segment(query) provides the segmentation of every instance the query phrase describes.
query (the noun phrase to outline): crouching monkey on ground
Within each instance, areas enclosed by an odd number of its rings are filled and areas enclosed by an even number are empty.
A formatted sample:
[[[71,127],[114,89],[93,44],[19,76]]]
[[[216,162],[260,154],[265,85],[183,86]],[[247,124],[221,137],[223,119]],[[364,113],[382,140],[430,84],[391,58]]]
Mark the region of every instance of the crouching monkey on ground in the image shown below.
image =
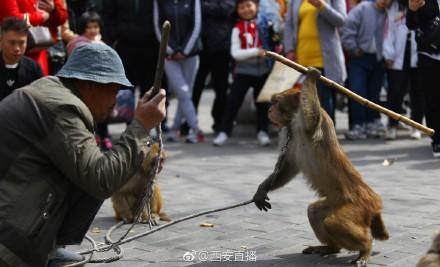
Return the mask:
[[[259,209],[267,211],[271,207],[267,193],[285,185],[301,171],[306,178],[312,189],[316,190],[320,199],[308,206],[308,218],[315,234],[323,245],[310,247],[304,250],[304,254],[316,253],[322,255],[337,253],[343,248],[352,251],[359,251],[359,256],[354,262],[366,266],[369,257],[372,249],[372,239],[387,240],[389,236],[381,217],[382,202],[380,196],[373,191],[364,181],[344,152],[338,142],[333,122],[320,105],[316,88],[316,81],[321,74],[317,69],[309,68],[301,92],[292,89],[273,95],[271,107],[268,114],[271,121],[282,129],[282,139],[286,139],[286,144],[282,149],[273,173],[260,184],[253,200]]]
[[[154,158],[158,155],[159,149],[159,143],[154,143],[144,159],[141,167],[135,174],[121,189],[112,195],[112,199],[116,220],[122,220],[126,223],[132,223],[136,215],[136,211],[139,200],[144,194],[143,190],[146,182],[154,166]],[[163,203],[160,187],[156,178],[155,182],[153,185],[153,193],[150,202],[152,221],[154,225],[158,225],[158,220],[167,221],[172,221],[165,212],[161,211]],[[149,218],[146,206],[141,215],[142,222],[148,222]],[[159,172],[162,170],[164,160],[166,156],[164,151],[162,150],[160,159]]]

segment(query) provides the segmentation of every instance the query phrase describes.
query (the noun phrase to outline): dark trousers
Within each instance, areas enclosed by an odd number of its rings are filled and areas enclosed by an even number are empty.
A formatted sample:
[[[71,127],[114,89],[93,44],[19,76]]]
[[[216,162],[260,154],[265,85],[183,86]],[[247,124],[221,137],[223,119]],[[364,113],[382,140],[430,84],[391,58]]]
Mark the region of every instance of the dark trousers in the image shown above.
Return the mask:
[[[389,86],[388,87],[387,102],[388,108],[397,113],[403,114],[402,105],[403,99],[409,88],[410,95],[411,117],[414,120],[420,123],[423,118],[423,95],[420,89],[417,84],[417,69],[413,68],[405,68],[402,70],[393,70],[391,69],[387,71],[388,79]],[[394,127],[399,123],[395,120],[389,118],[389,126]]]
[[[379,103],[379,96],[384,77],[384,70],[382,62],[378,62],[376,58],[376,54],[364,54],[364,55],[350,59],[350,62],[348,66],[348,81],[350,90],[359,95],[375,103]],[[376,119],[380,118],[380,114],[376,111],[366,107],[350,99],[350,117],[353,125],[357,124],[361,125],[365,123],[371,122]]]
[[[141,96],[153,86],[158,56],[158,51],[159,47],[157,43],[149,46],[131,44],[125,41],[119,41],[116,46],[116,50],[121,58],[125,71],[127,77],[134,86],[139,86]],[[162,88],[167,88],[166,83],[165,74],[162,80]],[[166,107],[168,107],[169,102],[167,97],[166,103]],[[162,123],[166,123],[167,119],[166,117]]]
[[[253,87],[253,91],[254,101],[256,108],[256,119],[257,123],[256,127],[258,132],[263,131],[267,132],[269,124],[268,114],[269,104],[267,103],[257,103],[256,100],[266,80],[268,75],[258,76],[254,76],[239,74],[234,76],[234,80],[227,98],[226,106],[225,111],[220,130],[221,131],[225,132],[230,136],[232,132],[234,122],[236,118],[238,111],[242,104],[249,88]]]
[[[334,89],[330,88],[323,83],[319,81],[317,83],[317,87],[318,95],[320,102],[321,106],[327,113],[331,118],[334,124],[335,122],[335,107],[336,95]],[[317,68],[322,72],[322,76],[326,74],[322,68]]]
[[[121,58],[124,66],[127,77],[133,85],[140,86],[141,96],[152,87],[154,81],[154,77],[155,73],[158,54],[158,46],[157,44],[149,46],[139,45],[134,45],[123,41],[119,41],[116,47],[116,50]]]
[[[75,186],[72,186],[67,197],[67,204],[69,207],[66,215],[64,218],[57,236],[57,245],[67,245],[80,244],[102,204],[103,201],[90,196]]]
[[[215,99],[211,111],[211,115],[214,121],[213,129],[217,131],[220,126],[223,116],[225,108],[227,95],[228,81],[230,59],[230,55],[229,51],[216,52],[218,53],[203,52],[200,56],[200,63],[193,90],[192,97],[193,104],[197,110],[203,90],[204,90],[208,74],[211,74],[211,84],[215,92]]]
[[[410,101],[410,107],[411,109],[410,118],[415,121],[422,124],[423,118],[425,115],[425,99],[422,88],[420,86],[420,74],[417,68],[415,69],[411,69],[409,74],[410,78],[410,87],[409,91]]]
[[[405,48],[402,70],[395,70],[389,69],[387,73],[388,75],[388,85],[387,102],[388,108],[397,113],[401,114],[403,113],[402,106],[403,99],[409,88],[410,97],[411,119],[421,123],[424,115],[423,108],[423,94],[418,86],[417,80],[418,80],[417,68],[411,68],[411,39],[409,34]],[[389,119],[389,126],[393,127],[397,126],[398,122],[390,118]]]
[[[427,126],[435,130],[435,134],[431,137],[433,144],[440,144],[440,107],[439,103],[440,97],[440,60],[435,60],[419,53],[418,65],[420,76],[420,87],[423,93],[425,102],[425,111]]]

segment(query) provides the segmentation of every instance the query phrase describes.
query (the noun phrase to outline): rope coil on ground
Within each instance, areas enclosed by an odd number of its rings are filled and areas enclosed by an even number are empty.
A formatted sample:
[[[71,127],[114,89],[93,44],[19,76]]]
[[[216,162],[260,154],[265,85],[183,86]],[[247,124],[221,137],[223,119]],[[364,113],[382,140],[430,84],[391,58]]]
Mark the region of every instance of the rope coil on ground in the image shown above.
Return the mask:
[[[93,239],[89,235],[85,237],[88,241],[92,243],[93,249],[88,250],[79,252],[79,254],[84,255],[90,254],[89,258],[88,258],[83,261],[68,265],[64,267],[71,267],[80,266],[87,263],[106,263],[115,261],[121,259],[123,256],[123,251],[120,245],[127,243],[136,239],[150,235],[156,232],[181,222],[205,215],[226,210],[232,209],[243,206],[253,203],[253,200],[249,200],[244,202],[233,205],[228,206],[221,208],[204,211],[186,216],[165,224],[157,227],[146,232],[142,233],[129,237],[125,237],[115,242],[110,238],[113,232],[124,224],[122,221],[115,225],[110,228],[106,234],[105,239],[107,245],[99,247]],[[110,250],[114,249],[117,255],[113,257],[106,258],[92,259],[96,252],[105,252]]]

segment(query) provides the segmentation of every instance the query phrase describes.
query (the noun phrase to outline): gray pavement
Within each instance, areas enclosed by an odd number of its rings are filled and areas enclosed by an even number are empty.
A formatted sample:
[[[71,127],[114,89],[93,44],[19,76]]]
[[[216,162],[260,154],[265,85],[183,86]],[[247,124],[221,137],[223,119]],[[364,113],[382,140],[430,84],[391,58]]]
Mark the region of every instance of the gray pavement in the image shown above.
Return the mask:
[[[266,213],[259,211],[253,204],[187,221],[123,245],[124,259],[108,264],[95,264],[95,266],[239,266],[296,266],[347,266],[358,255],[346,251],[334,256],[324,257],[300,254],[307,245],[319,245],[307,220],[307,205],[316,199],[316,195],[308,188],[301,174],[284,188],[269,194],[273,209]],[[408,131],[400,131],[398,141],[371,140],[352,142],[344,141],[342,135],[347,126],[347,114],[337,113],[337,130],[344,148],[369,185],[382,196],[384,205],[383,217],[391,235],[390,240],[383,242],[375,241],[370,266],[415,266],[419,258],[430,246],[433,232],[440,229],[440,161],[432,158],[428,137],[418,141],[410,140]],[[207,142],[199,144],[164,143],[169,156],[159,179],[165,203],[164,210],[174,219],[204,210],[223,207],[251,199],[258,185],[272,171],[277,155],[277,145],[263,148],[257,145],[253,125],[243,125],[236,128],[235,135],[226,146],[219,148],[211,146],[212,134],[211,129],[210,106],[213,96],[208,90],[203,96],[200,111],[201,128],[207,133]],[[89,234],[98,241],[102,241],[106,231],[115,223],[111,202],[107,199],[94,221]],[[111,130],[117,136],[123,129],[122,125],[112,125]],[[145,225],[135,227],[133,235],[149,230]],[[187,252],[187,258],[194,256],[194,261],[183,261],[183,255]],[[200,227],[202,222],[213,223],[214,227]],[[386,158],[394,162],[388,166],[382,166]],[[80,249],[89,248],[88,242],[83,242]],[[170,115],[176,103],[172,100]],[[72,250],[79,250],[78,246],[73,246]]]

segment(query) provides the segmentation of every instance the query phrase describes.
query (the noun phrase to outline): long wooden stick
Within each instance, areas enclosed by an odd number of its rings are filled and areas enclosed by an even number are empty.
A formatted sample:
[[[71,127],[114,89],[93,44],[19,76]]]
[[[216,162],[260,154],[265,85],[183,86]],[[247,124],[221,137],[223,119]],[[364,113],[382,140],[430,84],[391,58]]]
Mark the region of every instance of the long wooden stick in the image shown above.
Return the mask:
[[[369,108],[373,109],[386,115],[390,117],[395,120],[399,121],[417,129],[430,136],[434,135],[434,130],[416,122],[408,118],[383,107],[360,96],[354,93],[350,90],[335,82],[321,75],[319,80],[328,86],[335,89],[361,104]],[[280,55],[270,51],[266,51],[266,56],[271,58],[284,64],[304,74],[307,72],[307,68]]]
[[[164,63],[166,55],[166,49],[167,49],[171,25],[169,21],[165,21],[162,26],[162,30],[160,44],[158,58],[155,75],[155,78],[153,86],[153,90],[151,96],[152,97],[158,93],[160,89],[164,70]]]

